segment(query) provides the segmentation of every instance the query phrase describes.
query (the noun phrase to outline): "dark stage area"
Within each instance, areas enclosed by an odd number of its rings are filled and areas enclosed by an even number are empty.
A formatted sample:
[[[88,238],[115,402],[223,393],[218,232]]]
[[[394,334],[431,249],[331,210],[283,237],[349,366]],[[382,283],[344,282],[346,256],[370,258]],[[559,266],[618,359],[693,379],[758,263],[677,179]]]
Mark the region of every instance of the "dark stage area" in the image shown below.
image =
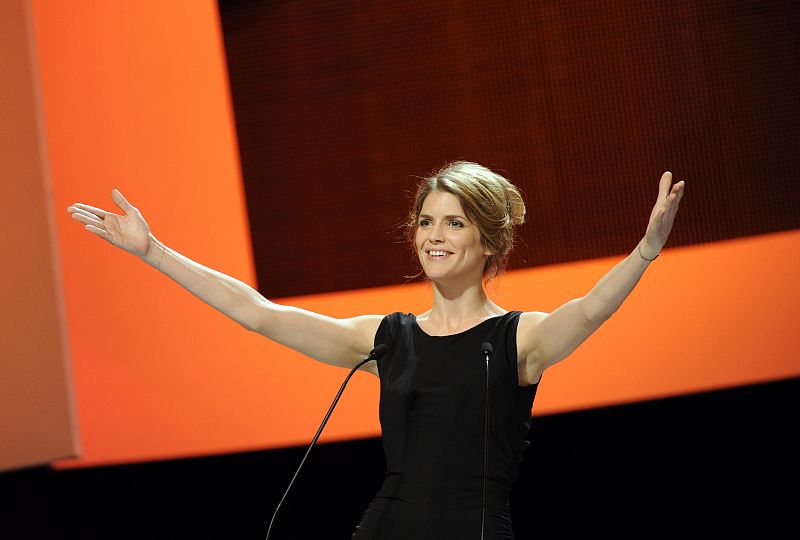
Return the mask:
[[[797,412],[800,408],[800,378],[746,387],[566,414],[534,417],[529,448],[512,492],[511,511],[517,538],[674,537],[720,537],[751,529],[760,538],[795,535],[799,445],[796,438]],[[264,538],[273,510],[305,452],[306,447],[97,468],[57,471],[45,467],[0,474],[1,505],[0,539],[127,538]],[[349,538],[382,479],[383,455],[379,438],[317,446],[314,450],[278,517],[273,539]]]

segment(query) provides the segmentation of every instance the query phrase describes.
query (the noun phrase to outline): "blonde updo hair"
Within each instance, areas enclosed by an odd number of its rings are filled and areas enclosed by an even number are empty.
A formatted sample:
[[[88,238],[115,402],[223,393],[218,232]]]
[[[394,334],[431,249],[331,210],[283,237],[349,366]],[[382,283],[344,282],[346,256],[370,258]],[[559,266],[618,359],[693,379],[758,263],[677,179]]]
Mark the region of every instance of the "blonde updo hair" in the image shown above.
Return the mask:
[[[415,235],[421,210],[425,200],[429,194],[436,191],[450,193],[458,198],[467,218],[477,226],[484,246],[492,253],[488,258],[483,271],[484,278],[494,278],[505,270],[514,240],[514,225],[524,224],[525,212],[525,205],[519,190],[504,177],[479,164],[466,161],[455,161],[447,164],[419,183],[407,223],[408,238],[414,251]]]

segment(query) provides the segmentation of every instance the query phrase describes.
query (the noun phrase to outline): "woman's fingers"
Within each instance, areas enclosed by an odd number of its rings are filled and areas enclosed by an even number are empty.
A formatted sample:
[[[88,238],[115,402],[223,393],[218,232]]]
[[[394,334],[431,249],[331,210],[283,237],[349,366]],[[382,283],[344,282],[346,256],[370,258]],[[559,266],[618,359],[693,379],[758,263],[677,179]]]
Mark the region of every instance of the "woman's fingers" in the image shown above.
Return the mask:
[[[91,232],[100,237],[110,242],[111,240],[109,234],[105,229],[101,229],[97,227],[87,223],[84,227],[87,231]]]
[[[124,197],[119,190],[113,188],[112,193],[112,199],[115,203],[119,207],[127,213],[134,209],[134,208]]]
[[[75,203],[67,210],[71,212],[71,209],[80,209],[92,213],[100,219],[105,219],[108,212],[99,208],[88,205],[81,203]]]
[[[89,225],[93,225],[99,228],[102,228],[102,221],[98,219],[94,214],[78,209],[77,209],[72,213],[72,217],[82,223]]]
[[[670,197],[670,210],[677,210],[677,208],[683,195],[685,183],[684,181],[681,181],[672,186]]]
[[[678,210],[680,202],[683,196],[684,191],[683,188],[683,181],[679,184],[682,184],[679,189],[679,191],[675,194],[675,198],[671,206],[670,211],[670,221],[674,220],[674,218]]]
[[[659,200],[663,200],[667,197],[670,192],[670,189],[672,185],[672,174],[669,170],[663,173],[659,183],[659,194],[658,196]]]
[[[103,221],[103,219],[93,213],[83,209],[79,208],[75,208],[71,207],[70,212],[73,216],[80,215],[99,221]]]
[[[672,186],[672,173],[668,171],[662,175],[659,185],[659,195],[651,215],[647,230],[646,235],[651,245],[663,247],[669,237],[679,205],[681,199],[684,193],[685,181],[680,181]]]
[[[664,208],[667,214],[673,206],[679,202],[682,196],[685,183],[683,180],[673,185],[672,182],[672,173],[668,171],[661,176],[659,187],[659,195],[656,203],[656,207]]]
[[[147,252],[149,228],[137,208],[130,204],[118,190],[114,189],[112,193],[112,198],[115,204],[124,210],[124,214],[109,212],[93,206],[81,203],[75,203],[67,208],[68,212],[72,214],[73,219],[82,223],[85,229],[91,233],[102,238],[113,245],[138,256],[142,256]]]
[[[686,182],[682,181],[674,185],[666,202],[664,216],[663,214],[664,227],[667,234],[670,232],[683,194],[683,189]]]

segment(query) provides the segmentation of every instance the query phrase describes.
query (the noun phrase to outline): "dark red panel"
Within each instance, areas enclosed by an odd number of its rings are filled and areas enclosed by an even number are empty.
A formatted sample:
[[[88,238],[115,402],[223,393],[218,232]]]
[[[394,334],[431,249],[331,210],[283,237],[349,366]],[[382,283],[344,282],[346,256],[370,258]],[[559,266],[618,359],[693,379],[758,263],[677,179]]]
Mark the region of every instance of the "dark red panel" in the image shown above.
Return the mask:
[[[510,267],[533,266],[629,252],[643,234],[662,171],[669,169],[687,182],[687,197],[669,245],[676,246],[800,227],[800,188],[795,179],[800,151],[799,4],[786,2],[453,2],[248,2],[224,0],[220,3],[231,79],[260,290],[271,297],[399,283],[412,269],[409,251],[394,240],[393,227],[403,219],[415,178],[448,161],[464,157],[504,171],[526,193],[530,218]]]

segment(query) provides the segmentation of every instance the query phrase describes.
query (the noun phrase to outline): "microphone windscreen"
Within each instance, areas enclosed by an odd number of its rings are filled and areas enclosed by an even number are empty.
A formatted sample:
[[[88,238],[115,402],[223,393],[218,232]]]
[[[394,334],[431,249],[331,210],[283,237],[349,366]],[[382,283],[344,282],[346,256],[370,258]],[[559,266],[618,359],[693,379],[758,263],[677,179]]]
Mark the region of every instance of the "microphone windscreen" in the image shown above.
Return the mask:
[[[383,344],[379,344],[370,352],[369,357],[373,359],[377,359],[383,356],[387,353],[389,349],[387,345]]]
[[[493,348],[490,342],[485,342],[481,344],[481,349],[484,354],[487,354],[492,355],[493,353]]]

